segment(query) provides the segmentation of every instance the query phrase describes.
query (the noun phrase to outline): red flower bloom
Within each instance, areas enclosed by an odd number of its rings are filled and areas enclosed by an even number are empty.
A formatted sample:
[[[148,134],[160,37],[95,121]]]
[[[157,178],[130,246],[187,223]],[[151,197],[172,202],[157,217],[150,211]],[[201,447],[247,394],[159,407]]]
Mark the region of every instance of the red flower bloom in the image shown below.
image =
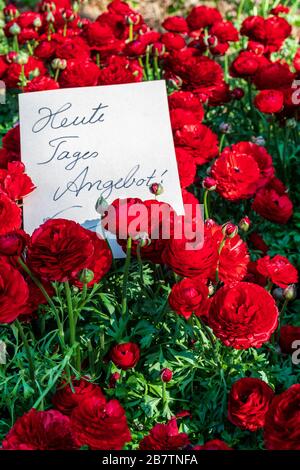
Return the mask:
[[[218,439],[214,439],[214,440],[207,441],[205,444],[201,445],[197,445],[193,447],[193,450],[218,450],[233,450],[232,448],[227,445],[224,441]]]
[[[241,152],[237,147],[237,150],[226,147],[223,151],[219,158],[214,162],[211,172],[212,177],[217,181],[217,192],[226,199],[231,200],[247,199],[253,195],[257,189],[260,178],[260,170],[258,165],[252,155],[243,151]]]
[[[215,22],[211,28],[210,27],[209,34],[211,36],[215,36],[218,40],[220,43],[234,42],[238,41],[239,37],[239,35],[238,31],[230,21],[218,21],[220,22]]]
[[[275,223],[286,224],[291,217],[293,213],[293,205],[289,197],[286,193],[285,186],[276,184],[278,180],[274,178],[266,187],[261,189],[257,192],[252,205],[252,209],[260,215],[266,219],[270,221]]]
[[[167,424],[157,424],[153,427],[148,435],[141,440],[139,447],[140,450],[179,450],[185,448],[189,443],[189,439],[187,433],[179,433],[176,418],[172,418]]]
[[[291,325],[283,325],[280,330],[280,333],[279,344],[282,352],[286,354],[291,354],[297,349],[292,347],[294,341],[297,341],[297,348],[299,347],[300,343],[300,327]]]
[[[262,90],[257,94],[255,98],[254,103],[258,110],[264,113],[269,114],[276,113],[282,110],[284,101],[284,96],[282,92],[277,90]]]
[[[0,267],[0,323],[12,323],[17,317],[25,312],[29,293],[27,284],[26,283],[20,272],[2,259],[1,258]]]
[[[188,30],[188,26],[186,21],[183,17],[179,16],[174,16],[166,18],[162,24],[163,27],[168,31],[179,33],[186,33]]]
[[[0,188],[13,200],[17,201],[32,192],[35,188],[35,187],[30,177],[24,173],[25,168],[23,163],[15,161],[16,162],[9,162],[7,166],[7,170],[0,170]]]
[[[257,261],[257,268],[260,273],[267,278],[268,278],[275,284],[283,288],[287,287],[289,284],[298,283],[298,273],[296,268],[290,263],[288,259],[283,256],[279,255],[275,255],[272,259],[268,256],[261,258]]]
[[[47,221],[34,231],[28,248],[27,261],[30,268],[44,280],[64,282],[73,278],[83,269],[88,267],[94,255],[94,244],[88,232],[78,224],[72,221],[61,219],[55,219]]]
[[[12,128],[3,136],[2,143],[3,147],[4,147],[9,151],[15,154],[20,155],[20,128],[19,124],[17,125],[16,125]]]
[[[62,88],[75,87],[89,86],[93,86],[97,85],[100,74],[100,70],[98,66],[93,62],[88,60],[83,60],[80,58],[75,59],[67,60],[67,67],[61,73],[59,77],[59,83]]]
[[[262,43],[265,47],[265,52],[269,53],[278,51],[281,47],[285,39],[290,35],[291,31],[291,27],[287,21],[283,18],[274,16],[265,19],[259,16],[250,16],[244,20],[241,30],[241,34],[248,36],[252,40]]]
[[[264,435],[265,445],[268,450],[300,450],[300,417],[299,413],[300,401],[300,384],[296,384],[274,398],[267,413],[265,422]]]
[[[191,278],[198,276],[206,281],[212,275],[212,271],[217,263],[218,255],[217,250],[209,229],[205,228],[204,231],[203,244],[199,244],[199,248],[195,246],[194,249],[189,249],[188,244],[192,242],[184,237],[180,239],[173,239],[169,240],[163,253],[162,258],[165,264],[169,265],[173,271],[182,276]]]
[[[3,449],[8,450],[71,450],[76,448],[70,425],[70,421],[68,417],[55,410],[39,411],[32,409],[17,420],[5,438],[2,444]]]
[[[252,232],[249,236],[249,240],[252,244],[254,248],[255,249],[260,251],[264,254],[268,253],[269,247],[264,241],[260,234],[259,234],[256,232]]]
[[[198,316],[207,316],[210,304],[209,293],[208,287],[202,279],[194,278],[186,278],[174,285],[169,296],[169,303],[172,309],[177,313],[181,315],[186,319],[190,318],[193,313]]]
[[[142,69],[136,60],[130,60],[125,57],[115,56],[111,56],[107,62],[107,66],[101,69],[99,74],[99,78],[98,85],[105,85],[118,84],[138,82],[142,81],[143,73]]]
[[[65,38],[61,43],[57,45],[55,53],[56,57],[60,59],[65,59],[67,60],[80,58],[83,61],[90,59],[90,49],[86,42],[79,36],[69,38]]]
[[[6,233],[0,236],[0,255],[5,256],[19,256],[24,252],[25,247],[28,243],[30,238],[23,230],[19,229],[12,232]]]
[[[204,6],[195,6],[191,11],[186,20],[191,30],[196,30],[208,27],[212,25],[217,22],[222,21],[222,17],[219,11],[215,8]]]
[[[51,78],[45,75],[43,76],[39,76],[32,79],[24,88],[24,92],[32,92],[50,90],[58,89],[60,87],[59,86],[58,82]]]
[[[79,405],[82,400],[94,396],[98,398],[96,399],[102,400],[104,404],[106,401],[105,397],[102,392],[100,387],[97,385],[87,381],[84,377],[79,380],[72,380],[72,389],[69,383],[63,382],[61,385],[56,391],[52,399],[53,406],[65,415],[71,415],[72,411]]]
[[[293,64],[297,72],[299,72],[300,70],[300,48],[299,48],[296,53],[293,61]]]
[[[295,74],[290,71],[288,64],[279,62],[270,62],[259,69],[253,78],[253,82],[258,90],[279,90],[283,89],[290,88],[295,78]]]
[[[184,48],[186,44],[184,38],[179,34],[168,32],[169,33],[164,33],[161,38],[161,42],[165,47],[167,51],[178,50]]]
[[[20,76],[22,70],[22,66],[17,63],[11,63],[8,68],[4,78],[5,78],[5,83],[8,88],[19,88]],[[35,71],[38,70],[40,76],[45,75],[47,71],[42,61],[39,60],[29,55],[28,62],[24,66],[24,74],[27,79],[31,79],[30,75]]]
[[[92,450],[122,450],[125,444],[131,440],[131,435],[128,427],[124,409],[117,400],[111,400],[105,403],[101,397],[92,395],[82,400],[73,411],[71,417],[72,428],[77,442],[80,446],[87,445]]]
[[[193,93],[189,91],[185,91],[179,90],[181,91],[176,91],[171,94],[168,98],[170,110],[178,108],[179,109],[183,109],[194,113],[199,121],[203,121],[202,120],[204,116],[204,112],[202,104],[198,97]]]
[[[124,370],[130,369],[135,367],[139,360],[140,356],[140,350],[137,344],[130,342],[126,343],[123,343],[115,345],[110,352],[110,358],[115,365],[120,368]]]
[[[239,282],[232,286],[223,286],[213,297],[209,313],[209,323],[215,334],[226,346],[230,346],[236,349],[246,349],[250,347],[260,348],[264,342],[268,341],[277,327],[278,321],[278,311],[273,298],[266,290],[255,284],[243,282]]]
[[[193,124],[189,125],[187,124],[180,129],[175,131],[174,135],[175,145],[180,146],[186,147],[186,148],[194,159],[196,164],[202,165],[206,163],[218,155],[218,140],[216,134],[211,131],[208,127],[202,124]]]
[[[6,194],[0,192],[0,235],[13,231],[21,227],[21,211],[17,204],[12,201]]]
[[[251,431],[255,431],[264,426],[265,417],[274,394],[272,388],[265,382],[257,378],[241,378],[233,384],[229,395],[228,408],[228,419],[235,425],[243,429],[247,429]]]
[[[191,185],[194,181],[196,174],[196,165],[191,155],[185,149],[180,147],[176,147],[176,157],[181,187],[185,188]]]
[[[119,49],[120,53],[126,44],[116,37],[113,30],[111,25],[96,21],[87,24],[84,29],[84,35],[88,43],[92,50],[97,51],[106,56],[108,54],[117,53]]]
[[[231,65],[230,71],[232,76],[237,77],[250,77],[254,75],[259,69],[265,65],[269,64],[269,61],[264,56],[260,56],[250,51],[241,51]]]
[[[161,372],[160,377],[161,375],[161,380],[166,383],[170,382],[172,380],[173,374],[172,370],[171,370],[168,368],[164,368]]]

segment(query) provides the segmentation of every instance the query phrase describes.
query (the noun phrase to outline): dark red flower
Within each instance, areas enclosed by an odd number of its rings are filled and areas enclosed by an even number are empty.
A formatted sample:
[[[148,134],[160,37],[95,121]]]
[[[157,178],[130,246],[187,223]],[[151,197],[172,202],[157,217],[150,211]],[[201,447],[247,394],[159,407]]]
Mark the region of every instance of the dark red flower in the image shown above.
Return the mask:
[[[209,291],[207,286],[203,279],[193,278],[186,278],[174,285],[169,296],[169,304],[174,311],[186,319],[190,318],[193,313],[197,316],[207,316],[208,314],[210,304]]]
[[[160,377],[161,375],[161,380],[166,383],[170,382],[172,380],[173,374],[172,370],[171,370],[168,368],[164,368],[161,372]]]
[[[252,205],[252,209],[260,215],[266,219],[270,221],[275,223],[286,224],[293,214],[293,206],[292,202],[286,192],[285,187],[277,184],[277,179],[274,178],[266,187],[259,190],[256,194]]]
[[[24,231],[20,229],[0,235],[0,255],[5,256],[20,256],[23,252],[30,239],[29,235],[24,232]]]
[[[296,268],[290,263],[288,259],[283,256],[279,255],[275,255],[273,258],[266,256],[257,260],[257,268],[260,273],[267,278],[269,278],[272,282],[280,287],[285,288],[290,284],[298,283],[298,273]]]
[[[130,369],[135,367],[139,360],[140,356],[140,350],[138,345],[129,341],[128,343],[124,343],[118,344],[113,347],[110,352],[110,358],[115,365],[120,368],[124,370]]]
[[[125,412],[118,400],[111,400],[105,403],[102,398],[92,395],[81,401],[71,414],[71,419],[72,429],[75,436],[76,440],[80,446],[86,445],[92,450],[122,450],[125,444],[131,440],[131,435],[127,423]]]
[[[243,282],[239,282],[231,286],[223,286],[213,297],[209,313],[209,324],[215,334],[226,346],[230,346],[236,349],[247,349],[251,347],[259,348],[264,343],[268,341],[277,327],[278,321],[278,311],[274,300],[270,294],[260,286],[251,283]]]
[[[2,259],[0,261],[0,323],[12,323],[17,317],[25,312],[29,293],[27,284],[20,272]]]
[[[39,76],[34,78],[30,81],[27,84],[24,88],[24,92],[32,92],[50,90],[58,89],[59,85],[57,81],[48,76],[44,75],[45,76]]]
[[[197,117],[201,122],[204,116],[204,112],[202,104],[199,98],[193,93],[189,91],[185,91],[179,90],[181,91],[176,91],[171,94],[168,98],[170,110],[178,108],[179,109],[184,109],[188,111],[196,114]]]
[[[130,60],[125,57],[117,56],[111,56],[107,62],[106,66],[100,70],[98,84],[102,85],[121,84],[138,82],[142,81],[143,71],[141,67],[136,60]]]
[[[188,25],[191,30],[198,30],[207,27],[211,26],[217,22],[222,21],[222,17],[220,12],[215,8],[205,6],[197,6],[193,8],[187,17],[187,21]]]
[[[181,35],[176,33],[168,32],[169,33],[164,33],[161,38],[161,42],[165,47],[167,51],[178,50],[184,48],[186,44],[184,39]]]
[[[166,18],[162,24],[163,27],[168,31],[180,33],[186,33],[188,30],[188,26],[186,20],[181,16],[174,16]]]
[[[241,51],[235,59],[231,65],[230,71],[232,76],[237,77],[250,77],[256,74],[257,71],[262,67],[269,64],[269,60],[264,57],[265,56],[260,56],[250,51]]]
[[[205,444],[201,445],[197,445],[193,447],[193,450],[209,450],[207,451],[213,450],[211,451],[218,450],[233,450],[232,448],[227,445],[224,441],[218,439],[214,439],[214,440],[207,441]]]
[[[265,445],[268,450],[300,450],[300,416],[299,412],[300,406],[300,384],[294,384],[288,389],[273,399],[266,416],[264,434]]]
[[[195,161],[195,163],[201,165],[206,163],[218,155],[218,142],[217,135],[213,132],[206,126],[202,124],[188,124],[175,131],[174,135],[175,145],[180,146],[186,147]]]
[[[268,253],[269,247],[264,241],[261,235],[256,232],[252,232],[249,236],[249,240],[252,244],[254,248],[255,249],[260,251],[264,254]]]
[[[82,60],[80,57],[75,59],[71,59],[67,61],[67,66],[61,73],[59,77],[59,83],[62,88],[76,87],[89,86],[93,86],[97,85],[100,74],[100,70],[98,66],[93,62],[89,60]]]
[[[94,255],[94,244],[88,232],[78,224],[72,221],[61,219],[46,220],[46,222],[33,232],[28,249],[27,262],[33,272],[37,274],[42,279],[50,281],[57,281],[62,282],[72,279],[83,269],[88,267]]]
[[[23,163],[18,161],[8,162],[7,166],[7,170],[0,170],[0,189],[8,195],[11,200],[17,201],[21,199],[33,191],[35,187],[31,179],[28,175],[24,173],[25,168]]]
[[[215,36],[219,42],[224,43],[230,42],[234,42],[238,41],[239,37],[239,35],[238,31],[230,21],[218,21],[213,24],[209,31],[209,35],[211,36]]]
[[[73,450],[77,448],[73,437],[69,418],[55,410],[39,411],[32,409],[18,419],[5,438],[2,444],[3,449],[8,450]]]
[[[0,235],[8,233],[20,228],[21,226],[21,211],[17,204],[10,199],[6,194],[0,192]]]
[[[297,341],[297,349],[300,345],[300,327],[291,325],[283,325],[280,329],[280,333],[279,344],[282,352],[286,354],[292,354],[295,350],[293,346],[294,341]]]
[[[12,62],[9,66],[4,77],[7,88],[18,88],[20,81],[20,76],[22,71],[22,67],[20,64]],[[25,78],[29,80],[29,79],[33,78],[32,73],[36,73],[38,71],[39,76],[45,75],[47,71],[42,61],[35,58],[36,57],[29,56],[28,61],[24,66],[24,74]]]
[[[139,447],[139,449],[144,451],[149,450],[177,450],[184,449],[189,443],[189,439],[187,433],[179,433],[176,418],[172,418],[167,424],[157,424],[153,427],[148,435],[141,440]]]
[[[258,110],[264,113],[269,114],[276,113],[282,110],[284,101],[284,96],[282,92],[277,90],[262,90],[257,94],[255,98],[254,103]]]
[[[99,386],[86,380],[84,377],[79,380],[72,380],[72,387],[68,382],[63,382],[57,389],[55,393],[52,398],[53,406],[65,415],[71,415],[72,411],[79,405],[82,400],[88,397],[94,396],[101,400],[105,403],[106,401],[105,397],[102,392]]]
[[[194,181],[196,174],[196,165],[194,160],[188,151],[180,147],[176,147],[176,157],[180,182],[181,188],[186,188],[191,185]]]
[[[241,378],[233,384],[229,395],[228,408],[228,419],[235,425],[243,429],[247,429],[251,431],[255,431],[264,426],[265,416],[268,410],[270,404],[274,396],[274,392],[270,386],[265,382],[257,378]]]
[[[283,89],[290,88],[295,78],[295,74],[291,72],[288,64],[277,61],[278,62],[270,62],[264,66],[260,67],[253,78],[253,82],[258,90],[279,90]]]

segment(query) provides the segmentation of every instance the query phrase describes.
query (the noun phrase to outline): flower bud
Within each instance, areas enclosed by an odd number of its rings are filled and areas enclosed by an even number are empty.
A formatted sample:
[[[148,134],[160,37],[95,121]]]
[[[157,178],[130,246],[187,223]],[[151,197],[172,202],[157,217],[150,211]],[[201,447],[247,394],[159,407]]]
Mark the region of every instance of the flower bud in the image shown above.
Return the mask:
[[[20,65],[24,65],[27,64],[29,57],[27,56],[29,55],[22,51],[16,55],[14,62],[15,62]]]
[[[102,197],[104,196],[100,196],[97,201],[95,205],[95,209],[97,213],[98,213],[102,216],[104,215],[107,210],[109,206],[109,205],[105,198]]]
[[[152,50],[155,56],[160,57],[164,55],[166,51],[166,49],[165,45],[159,42],[157,42],[152,45]]]
[[[4,15],[8,21],[9,21],[18,17],[20,13],[19,12],[17,8],[14,5],[10,4],[11,5],[7,5],[3,10]]]
[[[251,140],[254,144],[261,146],[264,146],[266,143],[265,138],[264,140],[263,136],[256,136],[258,137],[253,136],[252,135]]]
[[[250,217],[245,216],[245,217],[241,219],[238,225],[241,230],[245,232],[247,232],[249,229],[251,222],[249,218]]]
[[[11,51],[7,53],[6,58],[6,59],[8,63],[12,63],[16,61],[15,60],[17,56],[17,52],[13,51]]]
[[[222,231],[224,236],[228,238],[232,238],[237,235],[238,231],[238,227],[234,224],[230,222],[226,223],[222,226]]]
[[[278,287],[276,288],[272,291],[272,296],[273,296],[275,300],[283,300],[284,296],[283,298],[283,289]]]
[[[161,380],[166,383],[170,382],[172,380],[173,372],[168,368],[164,368],[161,372]]]
[[[230,134],[232,131],[232,127],[230,123],[223,122],[219,125],[219,129],[221,133],[226,134]]]
[[[20,256],[23,252],[27,243],[29,240],[29,236],[22,230],[16,230],[18,231],[8,233],[0,236],[0,255],[7,256]]]
[[[59,69],[59,70],[63,70],[67,67],[67,63],[66,59],[62,59],[56,58],[52,60],[51,65],[54,70]]]
[[[63,9],[62,16],[65,21],[73,21],[75,19],[75,15],[73,11],[70,9],[65,9],[64,11]]]
[[[36,69],[31,70],[28,75],[29,80],[33,80],[31,79],[38,77],[40,75],[40,71],[39,68],[34,68]]]
[[[92,270],[85,268],[78,274],[79,281],[83,284],[87,284],[91,282],[94,278],[94,274]]]
[[[143,232],[139,232],[134,238],[134,240],[138,242],[139,246],[142,248],[150,245],[151,244],[151,240],[148,234],[149,233]]]
[[[34,19],[33,24],[35,28],[40,28],[42,26],[42,22],[40,17],[38,16]]]
[[[208,295],[210,296],[214,295],[215,291],[215,288],[213,284],[211,282],[208,286]]]
[[[287,119],[286,122],[286,127],[290,129],[293,129],[297,127],[297,123],[295,119],[296,118],[289,118],[291,119]]]
[[[140,21],[140,15],[138,14],[132,13],[126,17],[127,24],[130,25],[137,25]]]
[[[150,187],[150,192],[156,196],[157,196],[161,195],[164,191],[164,189],[161,183],[153,183]]]
[[[20,26],[16,23],[14,23],[10,26],[9,31],[9,33],[14,36],[16,36],[20,34],[21,30]]]
[[[237,87],[231,91],[231,96],[233,99],[240,100],[244,97],[244,93],[245,94],[243,89],[239,87]]]
[[[109,380],[109,388],[115,388],[117,382],[121,377],[120,373],[116,372],[114,373],[112,373]]]
[[[296,288],[295,284],[290,284],[285,290],[284,288],[283,294],[284,298],[288,301],[291,301],[295,299],[296,297]]]
[[[43,3],[42,7],[42,11],[53,12],[55,12],[56,8],[56,6],[54,2],[48,1],[50,2],[48,2]]]
[[[49,11],[46,16],[46,21],[50,23],[50,22],[53,23],[55,22],[55,18],[52,12],[50,11]]]
[[[176,89],[182,88],[181,87],[183,83],[183,80],[178,76],[174,75],[170,76],[172,77],[168,77],[167,81],[169,86]]]
[[[215,179],[211,177],[208,176],[203,179],[202,184],[203,188],[208,191],[215,191],[217,186],[217,183]]]
[[[218,40],[217,36],[213,35],[209,35],[205,40],[204,38],[204,42],[207,46],[212,47],[216,47],[218,44]]]

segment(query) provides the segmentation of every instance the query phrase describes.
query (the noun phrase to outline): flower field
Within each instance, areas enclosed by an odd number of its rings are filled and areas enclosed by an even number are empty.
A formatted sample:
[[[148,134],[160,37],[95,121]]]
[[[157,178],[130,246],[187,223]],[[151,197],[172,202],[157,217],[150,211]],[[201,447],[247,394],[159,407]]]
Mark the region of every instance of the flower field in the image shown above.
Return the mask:
[[[225,13],[212,3],[201,2],[184,13],[184,2],[175,2],[171,12],[154,31],[139,13],[138,2],[113,1],[94,21],[82,15],[82,1],[58,0],[3,5],[3,0],[0,24],[0,82],[6,89],[5,103],[0,104],[0,314],[0,445],[2,450],[300,450],[300,301],[297,291],[300,241],[299,140],[300,79],[299,14],[296,1],[243,1]],[[138,198],[116,199],[110,204],[102,198],[89,201],[102,228],[113,231],[126,256],[115,260],[107,240],[70,219],[50,218],[28,235],[23,228],[23,203],[37,186],[21,159],[18,95],[29,92],[134,83],[164,79],[167,86],[169,111],[183,202],[193,213],[189,220],[160,200],[165,188],[160,181],[151,182],[147,201]],[[132,210],[137,204],[142,210],[146,231],[133,224]],[[200,220],[203,241],[194,243]],[[188,224],[192,238],[176,229]],[[162,236],[165,222],[171,230],[168,237]],[[156,221],[152,216],[156,209],[163,211]],[[114,223],[108,218],[113,208]]]

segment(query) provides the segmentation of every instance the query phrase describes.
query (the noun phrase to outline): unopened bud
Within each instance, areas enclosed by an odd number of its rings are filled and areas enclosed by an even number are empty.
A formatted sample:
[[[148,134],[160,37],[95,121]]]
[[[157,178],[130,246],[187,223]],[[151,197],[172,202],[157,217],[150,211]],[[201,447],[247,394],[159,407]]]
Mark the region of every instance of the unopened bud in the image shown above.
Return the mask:
[[[53,23],[54,23],[55,19],[55,18],[52,12],[50,11],[49,11],[46,16],[46,21],[50,23],[50,22]]]
[[[17,56],[17,52],[13,51],[11,51],[7,53],[6,58],[6,59],[8,63],[12,63],[16,61],[15,60]]]
[[[215,291],[215,288],[213,284],[211,282],[208,286],[208,295],[210,296],[214,295]]]
[[[14,36],[16,36],[20,34],[21,30],[20,26],[16,23],[14,23],[10,26],[9,31],[9,33]]]
[[[166,51],[166,48],[164,44],[157,42],[153,44],[152,49],[153,53],[157,56],[159,57],[164,55]]]
[[[31,81],[34,78],[38,77],[40,75],[40,71],[39,68],[36,67],[36,68],[30,71],[28,75],[28,77]]]
[[[70,9],[65,9],[62,13],[62,17],[63,17],[65,21],[73,21],[75,17],[74,12]]]
[[[231,96],[233,99],[240,100],[244,97],[245,94],[243,89],[239,87],[237,87],[231,91]]]
[[[108,202],[106,200],[103,196],[100,196],[97,201],[95,205],[95,209],[97,213],[98,213],[102,216],[104,215],[107,210],[109,206]]]
[[[126,17],[127,24],[132,25],[137,25],[140,21],[140,15],[138,14],[132,13]]]
[[[203,179],[202,184],[203,188],[208,191],[215,191],[217,186],[217,183],[215,179],[211,177],[208,176]]]
[[[17,64],[22,65],[28,64],[27,63],[29,58],[27,54],[25,52],[21,51],[16,56],[14,60]]]
[[[204,38],[204,42],[207,46],[212,47],[216,47],[218,44],[218,40],[217,36],[213,35],[209,35],[205,40]]]
[[[94,278],[94,274],[92,270],[85,268],[80,272],[78,277],[80,282],[83,284],[87,284],[91,282]]]
[[[40,28],[42,26],[42,22],[40,17],[38,16],[34,19],[33,24],[35,28]]]
[[[295,299],[296,297],[296,286],[294,284],[290,284],[285,290],[284,288],[283,294],[284,298],[288,301],[291,301]]]
[[[51,65],[54,70],[58,69],[60,70],[64,70],[67,66],[67,61],[64,59],[62,59],[56,58],[52,60]]]
[[[232,131],[232,127],[230,123],[223,122],[219,125],[219,129],[221,133],[226,134],[230,134]]]
[[[234,224],[230,222],[226,223],[222,226],[222,231],[225,237],[226,236],[228,238],[232,238],[237,235],[238,231],[238,227]]]
[[[182,84],[183,84],[183,80],[178,76],[173,75],[173,76],[168,78],[168,85],[173,88],[177,89],[181,88]]]
[[[249,218],[250,217],[245,216],[245,217],[241,219],[238,225],[241,230],[245,232],[247,232],[249,229],[251,222]]]
[[[164,191],[164,189],[161,183],[153,183],[150,187],[150,192],[156,196],[157,196],[161,195]]]
[[[166,383],[170,382],[171,381],[173,376],[173,372],[168,368],[164,368],[161,372],[161,380]]]
[[[296,120],[293,118],[289,118],[291,119],[287,119],[286,122],[286,127],[290,129],[292,129],[296,128],[297,124]]]
[[[256,136],[258,137],[253,136],[252,135],[251,140],[254,144],[261,146],[264,146],[266,143],[265,138],[264,140],[263,136]]]
[[[276,287],[278,288],[275,288],[272,292],[272,296],[273,296],[275,300],[283,300],[284,296],[283,298],[283,292],[284,292],[282,288]]]
[[[121,377],[120,373],[116,372],[114,373],[112,373],[109,380],[109,388],[115,388],[117,382]]]
[[[151,240],[147,232],[141,232],[135,236],[134,239],[134,240],[138,242],[139,246],[142,248],[150,245],[151,244]]]

